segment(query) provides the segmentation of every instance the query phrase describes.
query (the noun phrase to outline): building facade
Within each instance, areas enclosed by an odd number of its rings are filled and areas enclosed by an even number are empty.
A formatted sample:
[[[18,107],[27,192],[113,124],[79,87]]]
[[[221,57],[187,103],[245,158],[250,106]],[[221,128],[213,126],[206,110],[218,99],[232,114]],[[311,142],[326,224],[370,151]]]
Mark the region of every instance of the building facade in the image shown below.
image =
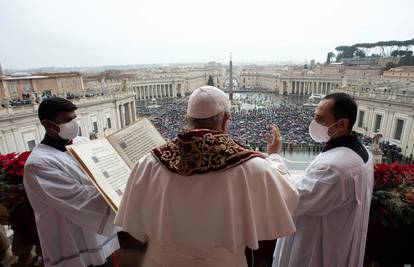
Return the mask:
[[[123,92],[115,94],[76,99],[72,102],[78,106],[76,120],[79,126],[79,135],[89,138],[91,133],[96,134],[101,137],[108,135],[132,123],[136,120],[136,111],[135,96],[133,92]],[[19,152],[27,150],[32,150],[34,146],[40,143],[44,136],[45,132],[38,118],[37,111],[39,104],[35,103],[16,107],[0,108],[0,154],[15,152]]]
[[[7,76],[0,77],[1,82],[0,93],[4,104],[8,101],[12,101],[16,102],[30,99],[33,100],[37,97],[48,95],[54,95],[64,97],[71,95],[82,95],[84,90],[81,74],[77,72],[72,72],[68,73],[41,73],[37,74],[17,73]]]
[[[409,81],[414,81],[414,66],[405,66],[403,67],[393,68],[389,69],[391,70],[385,71],[383,75],[384,79],[393,79]]]
[[[302,71],[285,69],[267,68],[257,68],[255,69],[246,69],[241,72],[240,75],[241,84],[243,89],[263,90],[283,95],[290,95],[294,94],[299,95],[324,94],[328,94],[330,90],[337,88],[341,85],[342,79],[337,75],[322,75],[310,70]]]
[[[117,90],[124,88],[130,88],[135,92],[137,100],[146,100],[162,98],[171,98],[182,97],[189,94],[198,87],[205,85],[211,75],[215,86],[222,89],[226,72],[221,64],[211,62],[204,65],[187,67],[161,67],[149,69],[142,69],[108,73],[108,72],[97,74],[85,74],[83,78],[84,82],[85,91],[95,94],[105,94],[105,92],[114,88]]]
[[[364,84],[352,85],[336,90],[345,92],[353,96],[356,100],[358,104],[358,109],[357,120],[354,129],[355,131],[367,136],[372,137],[379,133],[383,136],[382,140],[391,144],[396,145],[401,148],[403,154],[408,157],[414,154],[414,83],[409,84],[396,82],[392,83],[388,82],[370,82],[366,81]]]

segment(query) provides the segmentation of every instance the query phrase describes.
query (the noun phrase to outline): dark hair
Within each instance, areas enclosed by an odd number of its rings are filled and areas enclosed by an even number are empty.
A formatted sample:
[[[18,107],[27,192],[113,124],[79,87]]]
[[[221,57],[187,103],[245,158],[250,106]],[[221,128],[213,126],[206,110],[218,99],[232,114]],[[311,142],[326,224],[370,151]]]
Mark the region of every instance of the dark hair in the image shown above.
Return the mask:
[[[38,109],[38,116],[40,121],[43,121],[45,119],[49,120],[54,121],[59,114],[59,113],[64,112],[70,112],[75,110],[78,108],[72,102],[66,99],[58,97],[51,97],[41,102]]]
[[[334,104],[332,108],[331,109],[331,113],[335,118],[335,120],[338,120],[344,118],[348,119],[349,121],[348,129],[351,131],[356,121],[357,113],[358,108],[356,103],[353,98],[349,95],[345,93],[334,93],[328,95],[324,97],[324,100],[333,100]]]

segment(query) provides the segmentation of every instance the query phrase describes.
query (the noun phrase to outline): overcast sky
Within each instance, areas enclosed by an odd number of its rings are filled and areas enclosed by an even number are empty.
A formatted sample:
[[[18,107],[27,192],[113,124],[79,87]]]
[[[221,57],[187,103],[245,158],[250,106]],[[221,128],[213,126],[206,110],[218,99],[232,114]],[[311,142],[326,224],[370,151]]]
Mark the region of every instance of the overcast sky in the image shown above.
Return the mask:
[[[186,62],[227,61],[230,50],[236,62],[253,62],[262,61],[275,62],[286,61],[325,60],[327,52],[332,51],[339,45],[351,45],[358,42],[374,42],[382,40],[404,40],[414,38],[414,0],[272,0],[268,1],[258,0],[211,0],[207,1],[189,0],[119,0],[115,1],[103,0],[0,0],[0,63],[6,69],[51,66],[61,67]]]

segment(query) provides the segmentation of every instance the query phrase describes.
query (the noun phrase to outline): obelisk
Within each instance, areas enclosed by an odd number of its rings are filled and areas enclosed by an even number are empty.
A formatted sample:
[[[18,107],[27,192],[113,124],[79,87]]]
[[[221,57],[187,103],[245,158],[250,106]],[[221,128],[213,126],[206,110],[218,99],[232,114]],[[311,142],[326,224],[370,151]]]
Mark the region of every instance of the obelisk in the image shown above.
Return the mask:
[[[229,97],[230,101],[233,101],[233,72],[232,61],[232,57],[230,53],[229,71]]]

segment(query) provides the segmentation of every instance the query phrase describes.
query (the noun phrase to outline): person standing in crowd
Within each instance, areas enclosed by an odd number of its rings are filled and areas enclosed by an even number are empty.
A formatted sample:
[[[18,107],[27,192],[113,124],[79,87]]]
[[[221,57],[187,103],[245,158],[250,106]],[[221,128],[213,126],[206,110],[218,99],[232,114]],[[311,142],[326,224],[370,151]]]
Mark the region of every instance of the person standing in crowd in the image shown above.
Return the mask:
[[[356,120],[357,106],[354,100],[348,95],[344,93],[334,93],[325,97],[316,108],[314,118],[309,127],[310,136],[317,142],[324,144],[323,151],[310,164],[301,178],[294,181],[300,197],[298,206],[294,213],[294,221],[297,230],[294,235],[278,239],[274,255],[273,267],[346,267],[362,267],[363,263],[374,177],[372,157],[351,130]]]
[[[45,136],[41,143],[34,148],[25,166],[24,177],[24,184],[27,195],[35,213],[36,223],[41,246],[44,263],[46,267],[64,267],[111,266],[110,255],[119,248],[117,233],[118,228],[113,223],[115,215],[90,180],[80,168],[78,164],[67,152],[65,146],[77,141],[79,127],[75,120],[76,116],[75,111],[77,107],[71,102],[65,99],[57,97],[50,97],[41,103],[38,110],[39,119],[46,131]]]
[[[155,149],[140,160],[133,170],[125,190],[115,222],[123,230],[142,242],[149,244],[144,266],[217,267],[248,266],[244,253],[246,247],[256,251],[269,247],[268,243],[274,244],[276,238],[293,234],[295,230],[291,215],[297,204],[298,196],[290,181],[284,163],[278,170],[266,162],[261,153],[249,150],[238,144],[227,134],[231,117],[230,112],[230,102],[227,95],[219,89],[211,86],[204,86],[195,90],[190,96],[187,109],[187,118],[190,129],[180,134],[170,142]],[[273,249],[267,253],[253,253],[254,266],[271,266]]]

